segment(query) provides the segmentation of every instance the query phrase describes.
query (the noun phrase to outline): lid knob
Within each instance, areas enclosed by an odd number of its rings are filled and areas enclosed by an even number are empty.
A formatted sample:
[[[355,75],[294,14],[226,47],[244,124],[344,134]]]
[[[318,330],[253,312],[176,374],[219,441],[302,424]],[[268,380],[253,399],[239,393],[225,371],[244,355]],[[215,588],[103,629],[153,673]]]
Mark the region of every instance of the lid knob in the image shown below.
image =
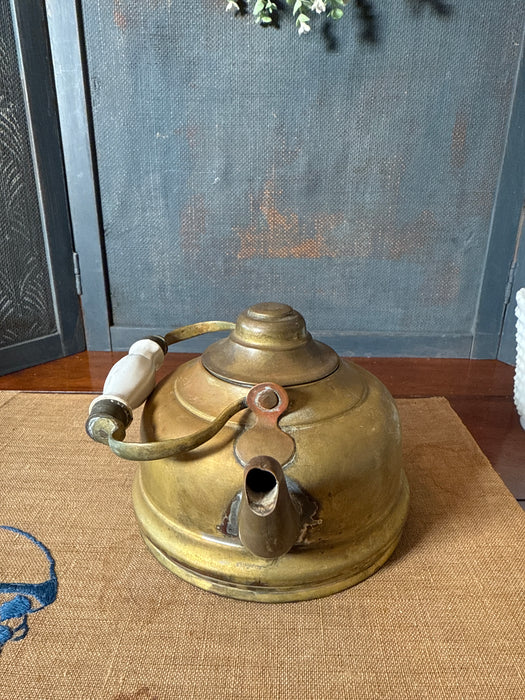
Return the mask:
[[[237,342],[254,347],[269,348],[274,347],[287,348],[299,346],[312,338],[307,331],[304,318],[289,305],[271,302],[257,304],[250,307],[239,315],[232,336]]]
[[[202,361],[205,368],[216,376],[233,382],[250,385],[266,381],[285,386],[310,382],[323,378],[335,370],[340,362],[336,352],[324,344],[314,340],[306,328],[304,318],[289,305],[273,302],[266,302],[251,306],[239,315],[234,329],[228,338],[212,344],[203,354]]]

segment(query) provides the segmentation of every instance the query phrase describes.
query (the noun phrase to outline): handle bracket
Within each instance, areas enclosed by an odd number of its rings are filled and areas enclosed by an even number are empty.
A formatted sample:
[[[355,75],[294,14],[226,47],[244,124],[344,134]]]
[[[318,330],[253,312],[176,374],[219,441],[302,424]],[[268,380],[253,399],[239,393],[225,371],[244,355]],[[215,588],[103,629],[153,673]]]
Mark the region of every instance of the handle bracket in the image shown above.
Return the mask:
[[[244,431],[237,440],[235,451],[237,458],[244,467],[255,457],[262,454],[270,456],[284,466],[293,456],[295,452],[295,440],[278,426],[278,420],[288,407],[289,403],[288,395],[284,388],[274,383],[267,382],[255,385],[248,394],[246,400],[247,406],[255,414],[256,422],[254,426]]]

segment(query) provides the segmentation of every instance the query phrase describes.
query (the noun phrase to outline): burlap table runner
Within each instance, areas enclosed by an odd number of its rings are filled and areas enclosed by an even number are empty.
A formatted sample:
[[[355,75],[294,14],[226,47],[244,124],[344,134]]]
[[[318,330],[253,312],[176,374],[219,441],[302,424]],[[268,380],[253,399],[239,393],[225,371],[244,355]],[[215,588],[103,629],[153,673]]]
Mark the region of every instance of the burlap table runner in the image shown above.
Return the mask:
[[[390,562],[370,579],[343,593],[317,601],[279,605],[244,603],[214,596],[186,584],[161,567],[145,549],[139,537],[129,499],[134,465],[123,462],[83,435],[83,424],[90,397],[85,395],[50,395],[0,392],[0,523],[27,531],[45,544],[55,559],[59,589],[55,603],[28,617],[29,631],[22,641],[7,640],[0,656],[0,696],[2,700],[64,698],[111,698],[115,700],[182,698],[215,699],[448,698],[525,698],[524,594],[525,582],[525,516],[446,401],[440,398],[398,401],[403,424],[405,462],[412,493],[410,515],[402,541]],[[0,530],[0,582],[46,580],[50,563],[32,542],[7,530]]]

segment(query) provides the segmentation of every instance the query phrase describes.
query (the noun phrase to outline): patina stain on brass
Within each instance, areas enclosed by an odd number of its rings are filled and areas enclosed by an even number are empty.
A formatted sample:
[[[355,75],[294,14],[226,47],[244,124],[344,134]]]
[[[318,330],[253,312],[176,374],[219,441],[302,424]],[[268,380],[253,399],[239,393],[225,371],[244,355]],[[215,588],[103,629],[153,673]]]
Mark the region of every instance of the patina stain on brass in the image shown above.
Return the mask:
[[[184,364],[152,390],[144,408],[141,427],[142,443],[127,444],[112,401],[127,403],[121,396],[103,397],[93,403],[87,431],[97,440],[111,425],[119,425],[108,439],[111,449],[125,458],[141,460],[133,485],[133,501],[142,536],[155,557],[178,576],[206,590],[240,599],[267,602],[303,600],[336,593],[368,577],[388,559],[398,542],[407,515],[409,492],[401,461],[401,435],[396,405],[387,390],[374,376],[350,362],[344,361],[329,347],[312,339],[300,314],[285,304],[265,303],[244,310],[227,338],[211,345],[202,356]],[[166,336],[166,342],[175,342],[203,330],[232,328],[228,322],[212,322],[179,329]],[[160,350],[149,344],[143,352],[158,361]]]

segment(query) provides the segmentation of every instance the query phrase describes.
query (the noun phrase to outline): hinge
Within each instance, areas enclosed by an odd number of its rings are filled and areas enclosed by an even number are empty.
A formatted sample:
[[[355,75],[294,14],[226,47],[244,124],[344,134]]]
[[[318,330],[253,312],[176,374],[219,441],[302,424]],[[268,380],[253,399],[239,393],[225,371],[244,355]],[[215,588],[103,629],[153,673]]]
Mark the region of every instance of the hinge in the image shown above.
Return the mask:
[[[81,296],[82,294],[81,275],[80,271],[79,256],[77,252],[73,251],[73,267],[75,279],[76,290],[78,295]]]
[[[505,290],[505,299],[504,303],[506,307],[509,304],[513,288],[514,282],[515,272],[517,264],[517,260],[514,260],[509,270],[509,272]]]

